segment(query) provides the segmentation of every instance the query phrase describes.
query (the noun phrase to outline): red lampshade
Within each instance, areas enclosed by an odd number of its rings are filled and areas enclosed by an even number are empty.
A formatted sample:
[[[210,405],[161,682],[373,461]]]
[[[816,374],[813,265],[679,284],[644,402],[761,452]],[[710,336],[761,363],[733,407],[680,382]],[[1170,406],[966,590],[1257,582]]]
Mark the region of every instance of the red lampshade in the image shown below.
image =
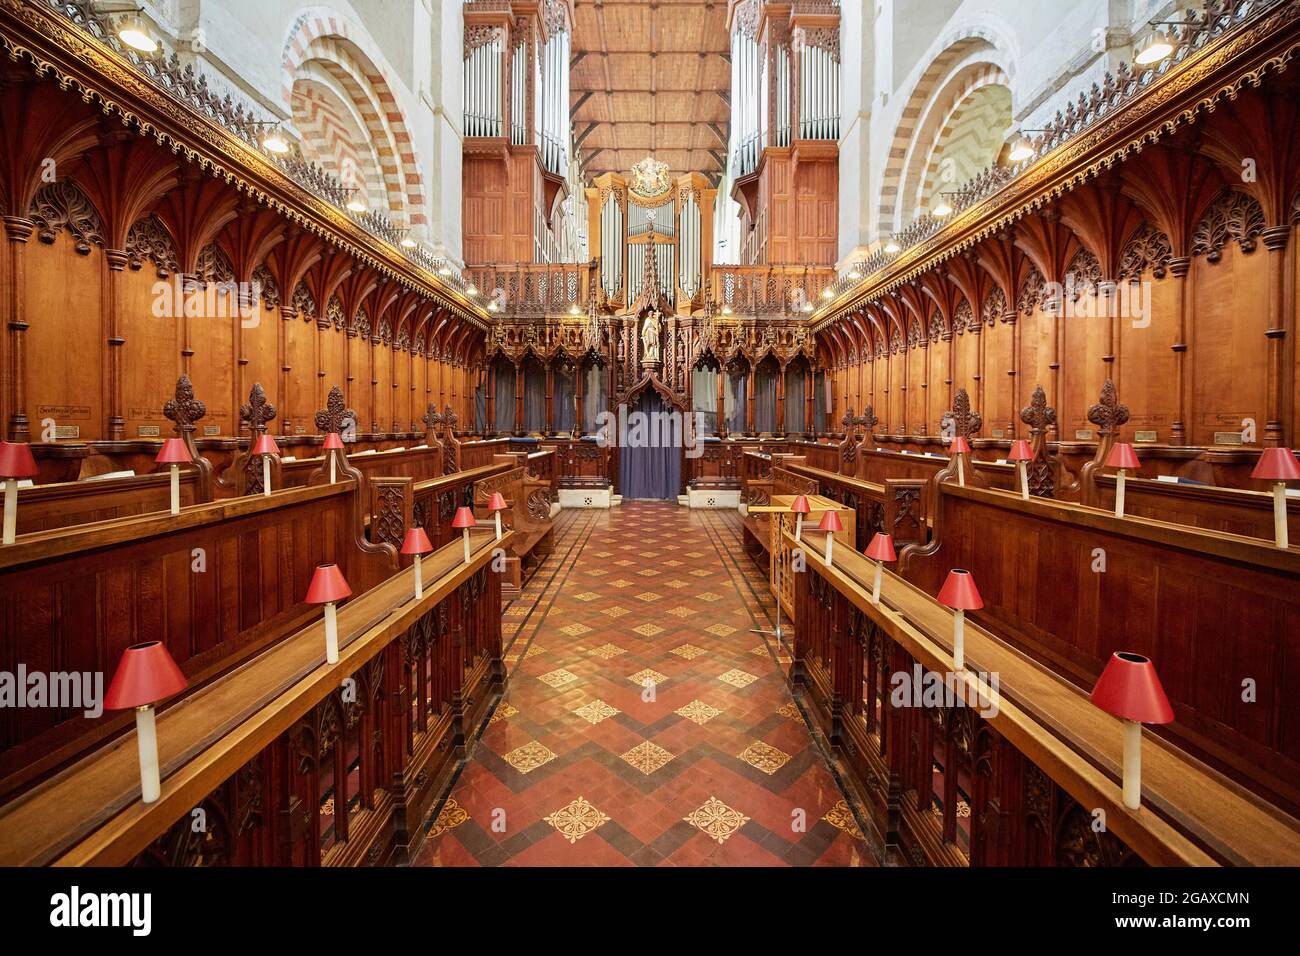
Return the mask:
[[[124,651],[113,677],[104,700],[104,707],[111,710],[125,710],[152,704],[178,693],[187,686],[187,680],[164,645],[157,640],[130,646]]]
[[[837,510],[828,510],[823,515],[818,527],[820,531],[835,532],[839,532],[843,530],[842,524]]]
[[[874,560],[885,562],[892,562],[896,560],[896,555],[891,535],[884,532],[876,532],[866,551],[866,556]]]
[[[500,492],[494,492],[489,496],[488,505],[489,510],[495,512],[505,510],[509,507],[506,500]]]
[[[964,436],[955,436],[950,443],[950,452],[954,454],[960,453],[971,454],[971,448],[967,440]]]
[[[182,438],[170,438],[165,441],[155,460],[160,464],[184,464],[192,462],[192,458]]]
[[[23,443],[0,441],[0,478],[11,479],[18,479],[35,477],[39,473],[28,443]]]
[[[338,432],[329,432],[326,437],[323,446],[324,450],[328,451],[335,450],[341,450],[345,447]]]
[[[1265,448],[1250,476],[1254,479],[1260,479],[1274,481],[1300,480],[1300,462],[1290,448]]]
[[[1029,461],[1034,458],[1031,445],[1029,441],[1024,439],[1013,441],[1009,454],[1009,460],[1014,461]]]
[[[406,533],[400,553],[409,555],[422,554],[432,551],[432,545],[423,527],[413,526]]]
[[[1134,471],[1139,468],[1140,463],[1132,445],[1128,443],[1117,442],[1112,447],[1105,461],[1105,466]]]
[[[472,509],[467,506],[461,506],[457,510],[453,518],[452,527],[456,529],[464,529],[476,526],[476,521]]]
[[[308,604],[322,604],[340,601],[350,596],[352,592],[336,563],[318,566],[314,574],[305,599]]]
[[[1090,697],[1091,701],[1101,709],[1117,717],[1143,723],[1161,724],[1172,722],[1174,714],[1151,660],[1141,655],[1127,652],[1115,652],[1109,660]]]
[[[279,455],[279,449],[273,437],[269,434],[264,432],[257,439],[252,450],[251,454],[259,456],[272,455]]]
[[[954,610],[976,610],[984,606],[972,576],[969,571],[954,568],[949,574],[937,598],[940,603]]]
[[[811,510],[807,497],[801,494],[797,496],[791,507],[792,511],[797,514],[808,514]]]

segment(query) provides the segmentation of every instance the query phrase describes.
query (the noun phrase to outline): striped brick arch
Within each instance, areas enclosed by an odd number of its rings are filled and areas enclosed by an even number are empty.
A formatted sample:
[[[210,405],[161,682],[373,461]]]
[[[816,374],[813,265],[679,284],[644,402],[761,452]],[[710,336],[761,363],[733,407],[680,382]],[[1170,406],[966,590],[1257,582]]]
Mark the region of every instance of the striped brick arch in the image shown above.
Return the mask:
[[[982,87],[992,85],[1010,86],[1015,71],[1009,41],[984,27],[971,27],[946,36],[935,48],[940,50],[918,80],[904,108],[890,146],[881,186],[878,219],[881,236],[904,228],[913,218],[918,193],[923,191],[936,145],[963,108],[963,103]]]
[[[423,180],[406,119],[380,63],[382,59],[367,36],[341,14],[321,8],[311,8],[292,23],[283,48],[281,67],[282,97],[291,108],[303,142],[304,153],[337,175],[347,168],[339,164],[352,160],[365,183],[365,194],[370,207],[385,212],[398,226],[427,224]]]
[[[938,193],[966,182],[996,160],[1012,123],[1011,94],[1006,75],[996,66],[982,66],[953,93],[958,99],[940,125],[938,134],[929,149],[925,166],[917,171],[910,170],[904,186],[904,197],[910,197],[910,204],[903,210],[904,222],[933,203]],[[948,165],[948,174],[942,170]]]

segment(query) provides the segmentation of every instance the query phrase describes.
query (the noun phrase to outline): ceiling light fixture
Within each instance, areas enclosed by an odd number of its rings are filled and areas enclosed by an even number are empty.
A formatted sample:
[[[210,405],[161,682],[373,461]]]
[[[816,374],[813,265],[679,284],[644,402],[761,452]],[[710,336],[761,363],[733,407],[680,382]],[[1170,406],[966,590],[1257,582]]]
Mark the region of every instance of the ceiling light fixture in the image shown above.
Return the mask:
[[[1136,49],[1134,59],[1136,63],[1146,66],[1159,62],[1171,54],[1174,48],[1169,36],[1164,30],[1154,30]]]
[[[277,126],[262,141],[262,146],[270,152],[277,154],[284,154],[290,152],[290,145]]]
[[[950,216],[954,210],[950,203],[944,197],[950,194],[945,192],[940,194],[941,197],[938,203],[930,212],[933,217],[941,219]]]
[[[886,243],[883,248],[883,251],[887,254],[895,254],[901,251],[901,247],[895,238],[891,237]]]
[[[367,206],[362,200],[359,195],[360,189],[358,188],[351,193],[350,197],[346,203],[346,209],[354,213],[363,213],[367,211]]]
[[[119,23],[117,34],[122,41],[134,50],[145,53],[155,53],[158,49],[158,43],[153,37],[145,21],[139,14],[144,8],[136,8],[135,12],[123,18]]]

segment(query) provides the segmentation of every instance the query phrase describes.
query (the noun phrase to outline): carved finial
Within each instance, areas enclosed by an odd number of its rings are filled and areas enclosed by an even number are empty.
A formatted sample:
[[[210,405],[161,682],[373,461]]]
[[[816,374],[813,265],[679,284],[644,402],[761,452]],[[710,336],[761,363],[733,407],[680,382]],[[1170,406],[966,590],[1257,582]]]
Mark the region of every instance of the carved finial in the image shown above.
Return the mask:
[[[327,401],[327,407],[317,412],[315,418],[315,424],[318,429],[325,432],[342,432],[348,422],[356,422],[356,414],[354,410],[347,408],[341,388],[333,385],[330,390]]]
[[[852,407],[849,407],[841,420],[841,424],[845,427],[846,433],[856,424],[856,420],[854,416]]]
[[[874,407],[870,404],[865,407],[862,415],[855,419],[855,424],[864,427],[869,435],[873,431],[879,420],[874,412]]]
[[[1056,409],[1047,405],[1047,401],[1044,389],[1040,385],[1035,388],[1029,405],[1023,408],[1020,414],[1021,421],[1030,427],[1032,437],[1044,434],[1049,426],[1055,425],[1057,420]]]
[[[175,397],[164,404],[163,409],[164,416],[175,423],[174,431],[182,436],[193,431],[196,423],[206,415],[206,407],[203,401],[195,399],[191,379],[183,373],[178,380],[175,390]]]
[[[444,423],[447,427],[449,436],[454,437],[455,428],[458,422],[458,417],[450,405],[446,405],[442,417]]]
[[[959,389],[954,399],[953,408],[945,413],[940,420],[941,433],[947,437],[964,437],[968,440],[982,428],[982,416],[971,408],[969,394],[964,387]]]
[[[1102,388],[1099,402],[1089,407],[1087,414],[1088,421],[1098,426],[1100,436],[1104,437],[1117,434],[1120,428],[1130,420],[1130,409],[1118,401],[1117,392],[1113,380],[1107,379]]]
[[[443,424],[444,420],[442,416],[438,413],[435,403],[428,403],[425,415],[421,419],[428,431],[436,431]]]
[[[263,433],[267,430],[267,423],[275,419],[276,411],[274,406],[267,402],[264,387],[259,383],[255,383],[250,391],[249,402],[241,405],[240,410],[240,422],[248,424],[250,432],[255,435]]]

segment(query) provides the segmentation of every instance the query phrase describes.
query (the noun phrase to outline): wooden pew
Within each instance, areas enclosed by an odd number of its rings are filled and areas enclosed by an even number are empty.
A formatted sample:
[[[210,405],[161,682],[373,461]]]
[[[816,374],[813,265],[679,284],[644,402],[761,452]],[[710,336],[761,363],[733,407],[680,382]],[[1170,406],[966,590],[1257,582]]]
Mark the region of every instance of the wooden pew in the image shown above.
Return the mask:
[[[413,571],[404,569],[338,609],[340,660],[335,666],[325,664],[323,626],[319,619],[222,678],[160,709],[157,725],[163,784],[160,800],[141,804],[135,744],[130,732],[90,754],[55,777],[0,808],[0,865],[223,865],[360,865],[407,861],[424,836],[422,823],[449,782],[466,741],[504,690],[506,676],[501,657],[499,576],[488,569],[496,543],[491,534],[475,531],[472,562],[463,565],[459,541],[425,558],[425,597],[413,597]],[[192,833],[193,810],[202,809],[209,828],[198,838]]]
[[[976,677],[952,677],[952,614],[921,588],[887,571],[879,606],[870,599],[874,563],[837,543],[833,569],[812,558],[795,583],[799,620],[792,673],[800,699],[807,703],[832,744],[840,775],[862,798],[891,859],[899,863],[945,865],[1100,866],[1144,862],[1154,865],[1295,865],[1300,862],[1300,823],[1160,737],[1148,735],[1143,746],[1143,809],[1127,810],[1121,796],[1121,729],[1119,721],[1090,704],[1084,692],[977,623],[965,627],[966,675],[983,674],[977,692],[970,692]],[[963,702],[924,706],[898,688],[926,674],[955,680]],[[806,547],[820,557],[820,542],[811,536]],[[1105,830],[1096,831],[1097,810],[1105,813]],[[999,493],[960,489],[975,496]]]
[[[18,536],[16,543],[0,550],[0,656],[31,671],[96,672],[110,676],[125,646],[149,640],[163,641],[193,685],[203,684],[287,635],[320,612],[302,602],[315,566],[322,563],[339,563],[355,594],[375,585],[397,568],[395,548],[364,539],[356,483],[348,480],[331,486],[288,489],[272,494],[187,506],[175,517],[164,511]],[[0,711],[0,796],[24,786],[130,722],[130,714],[94,719],[43,707]]]
[[[938,486],[938,507],[932,517],[933,541],[901,550],[899,572],[928,593],[936,593],[950,568],[962,567],[973,573],[986,606],[973,617],[1005,639],[1084,688],[1090,688],[1113,650],[1130,650],[1152,657],[1176,712],[1176,722],[1158,730],[1291,811],[1300,810],[1300,710],[1292,705],[1300,693],[1300,572],[1300,548],[1281,550],[1266,541],[1140,517],[1117,518],[1104,510],[988,489],[961,487],[946,481]]]

